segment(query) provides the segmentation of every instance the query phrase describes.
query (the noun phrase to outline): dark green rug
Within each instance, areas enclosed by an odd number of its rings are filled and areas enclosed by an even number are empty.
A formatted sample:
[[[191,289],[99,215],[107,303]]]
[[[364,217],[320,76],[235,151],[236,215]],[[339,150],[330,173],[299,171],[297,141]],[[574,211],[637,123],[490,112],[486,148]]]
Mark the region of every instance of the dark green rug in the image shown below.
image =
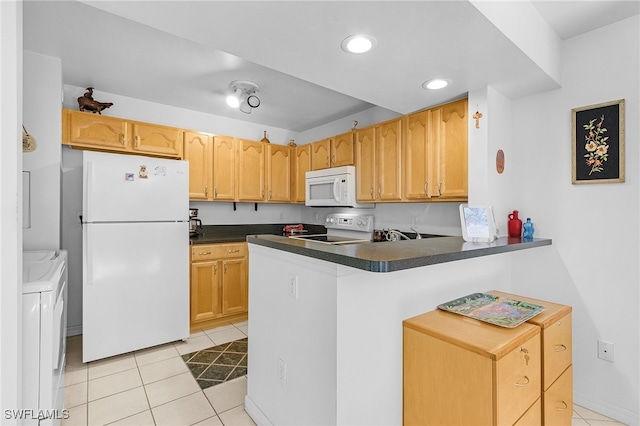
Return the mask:
[[[238,340],[206,349],[183,355],[182,358],[201,388],[205,389],[245,375],[247,374],[247,356],[248,338]]]

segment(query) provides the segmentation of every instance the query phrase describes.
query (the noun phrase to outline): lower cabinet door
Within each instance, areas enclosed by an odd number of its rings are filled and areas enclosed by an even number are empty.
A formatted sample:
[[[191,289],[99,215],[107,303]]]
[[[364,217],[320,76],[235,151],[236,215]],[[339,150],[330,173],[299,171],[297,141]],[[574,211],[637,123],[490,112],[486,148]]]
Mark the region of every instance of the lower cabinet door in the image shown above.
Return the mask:
[[[191,322],[198,322],[213,319],[221,314],[220,304],[221,305],[219,284],[220,266],[220,261],[193,262],[191,268]]]
[[[544,425],[560,426],[565,425],[570,426],[572,423],[573,403],[572,384],[573,377],[571,364],[550,387],[543,395],[543,411]]]
[[[230,259],[222,261],[222,306],[222,314],[225,315],[247,312],[248,304],[247,283],[248,285],[247,274],[247,266],[246,258],[239,258],[237,259]]]

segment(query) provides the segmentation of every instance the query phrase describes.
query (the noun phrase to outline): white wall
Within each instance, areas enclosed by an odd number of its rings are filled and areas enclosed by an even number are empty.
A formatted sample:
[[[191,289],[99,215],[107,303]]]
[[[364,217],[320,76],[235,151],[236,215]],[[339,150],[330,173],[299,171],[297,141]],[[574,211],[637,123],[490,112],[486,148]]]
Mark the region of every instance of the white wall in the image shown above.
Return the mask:
[[[506,163],[513,165],[513,202],[533,218],[539,235],[553,239],[553,251],[534,251],[513,254],[513,291],[573,306],[573,325],[574,395],[575,402],[629,424],[639,424],[639,383],[640,335],[639,322],[640,252],[639,137],[640,17],[637,16],[565,41],[562,48],[563,71],[562,88],[513,101],[513,160]],[[571,109],[622,98],[626,99],[626,183],[571,185]],[[610,340],[615,346],[613,363],[597,359],[597,339]]]
[[[0,405],[3,409],[15,409],[22,408],[22,382],[21,378],[22,364],[22,312],[21,308],[22,256],[22,178],[21,125],[23,112],[22,95],[23,82],[22,73],[22,2],[0,1],[0,194],[0,293]],[[2,423],[8,425],[19,424],[15,418],[7,418],[3,415]]]
[[[61,164],[61,109],[62,87],[62,69],[60,59],[25,51],[23,59],[23,69],[24,87],[23,91],[24,115],[23,119],[25,128],[36,139],[36,150],[23,153],[23,171],[30,171],[30,227],[23,229],[23,246],[25,250],[46,249],[60,249]]]

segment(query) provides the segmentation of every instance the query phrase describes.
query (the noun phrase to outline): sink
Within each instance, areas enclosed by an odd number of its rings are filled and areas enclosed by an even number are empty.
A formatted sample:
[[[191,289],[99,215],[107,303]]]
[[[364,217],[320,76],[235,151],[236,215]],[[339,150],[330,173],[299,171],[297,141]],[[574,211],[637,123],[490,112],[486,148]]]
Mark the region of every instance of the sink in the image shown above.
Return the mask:
[[[425,233],[420,233],[420,236],[424,239],[433,238],[448,237],[445,235],[441,235]],[[418,234],[414,232],[410,232],[398,231],[405,236],[410,240],[415,240]],[[388,240],[383,237],[384,238],[380,241],[375,241],[377,242],[381,242],[394,241],[392,240]],[[406,241],[405,237],[399,239],[395,241]]]

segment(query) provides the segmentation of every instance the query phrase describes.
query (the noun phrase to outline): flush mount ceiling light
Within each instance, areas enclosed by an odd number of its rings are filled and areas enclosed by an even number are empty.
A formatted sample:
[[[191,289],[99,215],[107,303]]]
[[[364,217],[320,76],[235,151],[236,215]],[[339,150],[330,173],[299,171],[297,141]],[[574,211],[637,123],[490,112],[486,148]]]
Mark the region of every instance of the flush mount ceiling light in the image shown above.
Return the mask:
[[[451,82],[450,80],[441,78],[436,78],[424,82],[421,86],[425,89],[434,90],[441,89],[449,85]]]
[[[359,54],[367,52],[374,48],[376,44],[376,40],[372,37],[367,35],[351,35],[343,40],[341,44],[342,49],[346,52],[349,53]]]
[[[231,82],[229,86],[229,94],[226,99],[227,104],[232,108],[236,108],[249,115],[253,109],[260,106],[260,99],[255,95],[259,89],[259,86],[253,82],[245,80],[237,80]]]

